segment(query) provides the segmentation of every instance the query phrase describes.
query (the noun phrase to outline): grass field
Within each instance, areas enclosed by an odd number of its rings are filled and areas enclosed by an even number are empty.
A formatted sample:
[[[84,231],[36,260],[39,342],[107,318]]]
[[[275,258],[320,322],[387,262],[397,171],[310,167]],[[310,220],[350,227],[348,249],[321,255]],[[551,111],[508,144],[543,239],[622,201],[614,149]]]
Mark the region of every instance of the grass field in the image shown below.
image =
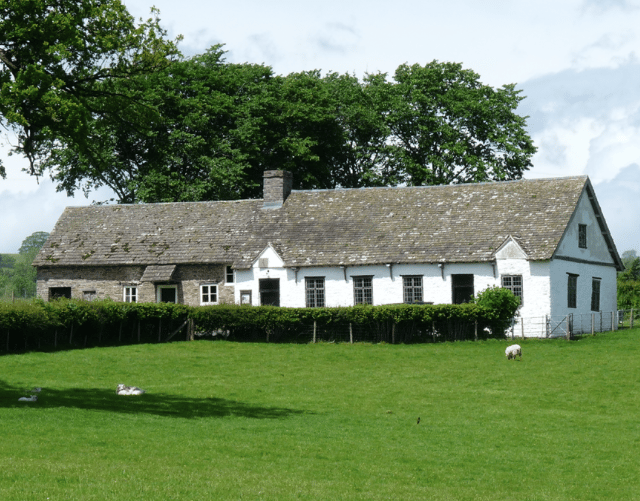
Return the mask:
[[[525,340],[522,361],[507,361],[503,352],[509,341],[468,342],[421,345],[316,344],[304,345],[248,344],[203,341],[0,356],[0,499],[5,500],[315,500],[595,500],[640,499],[640,330],[633,329],[570,342],[563,340]],[[117,383],[138,385],[149,392],[141,397],[115,396]],[[38,403],[17,402],[33,386],[43,386]]]

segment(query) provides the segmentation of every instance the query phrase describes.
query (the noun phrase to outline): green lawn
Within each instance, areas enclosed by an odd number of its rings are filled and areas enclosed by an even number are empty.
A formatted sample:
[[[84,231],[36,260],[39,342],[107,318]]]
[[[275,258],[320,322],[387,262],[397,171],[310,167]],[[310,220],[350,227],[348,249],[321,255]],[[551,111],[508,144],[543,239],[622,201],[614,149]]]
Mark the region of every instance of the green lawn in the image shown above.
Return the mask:
[[[467,342],[420,345],[319,344],[311,345],[241,344],[203,341],[0,356],[0,500],[239,500],[341,499],[374,500],[595,500],[640,499],[640,330],[635,329],[569,342],[565,340],[524,340],[522,361],[507,361],[503,351],[510,341]],[[149,392],[141,397],[115,396],[117,383],[138,385]],[[32,386],[44,387],[37,403],[23,403],[17,400]]]

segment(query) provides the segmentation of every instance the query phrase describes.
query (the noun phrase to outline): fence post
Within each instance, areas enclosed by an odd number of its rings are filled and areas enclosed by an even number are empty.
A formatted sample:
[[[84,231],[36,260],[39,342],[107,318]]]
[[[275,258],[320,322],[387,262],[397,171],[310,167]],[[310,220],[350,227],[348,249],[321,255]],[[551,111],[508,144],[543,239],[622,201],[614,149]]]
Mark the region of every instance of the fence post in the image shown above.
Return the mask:
[[[591,334],[594,335],[594,327],[595,315],[593,312],[591,315]]]
[[[474,338],[476,342],[478,339],[478,324],[477,319],[475,319],[474,326]]]
[[[350,340],[350,344],[353,344],[353,336],[352,327],[352,323],[349,323],[349,328]]]
[[[395,322],[393,322],[392,325],[392,344],[395,344]]]
[[[570,315],[567,315],[566,318],[566,339],[569,340],[570,340],[571,336],[570,327],[570,323],[569,319]]]
[[[317,328],[316,320],[314,320],[313,329],[313,343],[315,344],[317,340],[316,336]]]
[[[523,340],[525,337],[524,330],[525,332],[524,325],[524,317],[520,317],[521,325],[521,336]]]
[[[435,342],[436,335],[435,328],[435,323],[436,322],[432,321],[432,337],[434,344]]]
[[[633,328],[633,323],[634,317],[633,308],[631,308],[630,324],[630,328]]]
[[[614,311],[612,311],[611,314],[611,319],[612,331],[614,331],[616,330],[614,322]]]
[[[73,322],[71,322],[70,335],[69,340],[69,344],[72,344],[73,332]]]

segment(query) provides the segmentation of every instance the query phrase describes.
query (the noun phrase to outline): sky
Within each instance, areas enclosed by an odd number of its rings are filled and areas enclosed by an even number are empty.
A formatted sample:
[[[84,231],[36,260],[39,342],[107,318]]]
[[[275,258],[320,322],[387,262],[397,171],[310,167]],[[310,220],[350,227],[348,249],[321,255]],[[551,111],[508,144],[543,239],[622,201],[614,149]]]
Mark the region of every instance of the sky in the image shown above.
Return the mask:
[[[433,60],[457,62],[479,74],[481,82],[496,87],[515,82],[525,97],[517,113],[528,116],[528,130],[538,149],[524,178],[589,175],[618,251],[640,250],[640,35],[640,0],[484,0],[450,0],[446,2],[431,0],[327,0],[315,3],[298,0],[240,0],[221,2],[207,0],[124,0],[124,4],[136,18],[148,18],[152,4],[160,9],[162,23],[171,37],[184,36],[179,46],[184,55],[198,55],[214,44],[224,44],[228,62],[267,64],[280,74],[317,69],[327,72],[349,73],[361,78],[367,73],[385,72],[390,75],[403,63],[423,65]],[[6,156],[12,138],[0,130],[0,156],[7,169],[7,180],[0,179],[0,253],[17,253],[22,241],[36,230],[50,232],[65,207],[106,200],[113,196],[106,188],[90,194],[86,199],[82,192],[71,198],[58,191],[49,179],[34,179],[22,171],[27,165],[25,158]]]

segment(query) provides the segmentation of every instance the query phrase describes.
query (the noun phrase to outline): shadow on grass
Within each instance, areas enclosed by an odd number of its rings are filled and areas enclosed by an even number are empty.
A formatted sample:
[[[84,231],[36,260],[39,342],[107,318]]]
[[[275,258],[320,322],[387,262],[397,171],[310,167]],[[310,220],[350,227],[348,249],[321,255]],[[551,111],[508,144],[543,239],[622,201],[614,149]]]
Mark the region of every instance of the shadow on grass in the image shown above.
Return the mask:
[[[14,387],[0,380],[0,408],[19,408],[23,407],[42,408],[72,408],[130,414],[152,414],[162,416],[181,418],[198,418],[236,416],[257,419],[283,419],[293,415],[305,414],[305,411],[274,407],[266,407],[220,398],[193,398],[161,393],[148,393],[138,396],[120,396],[115,394],[115,389],[91,388],[67,389],[43,388],[40,393],[32,393],[26,388]],[[36,402],[18,402],[19,397],[35,394],[39,397]]]

